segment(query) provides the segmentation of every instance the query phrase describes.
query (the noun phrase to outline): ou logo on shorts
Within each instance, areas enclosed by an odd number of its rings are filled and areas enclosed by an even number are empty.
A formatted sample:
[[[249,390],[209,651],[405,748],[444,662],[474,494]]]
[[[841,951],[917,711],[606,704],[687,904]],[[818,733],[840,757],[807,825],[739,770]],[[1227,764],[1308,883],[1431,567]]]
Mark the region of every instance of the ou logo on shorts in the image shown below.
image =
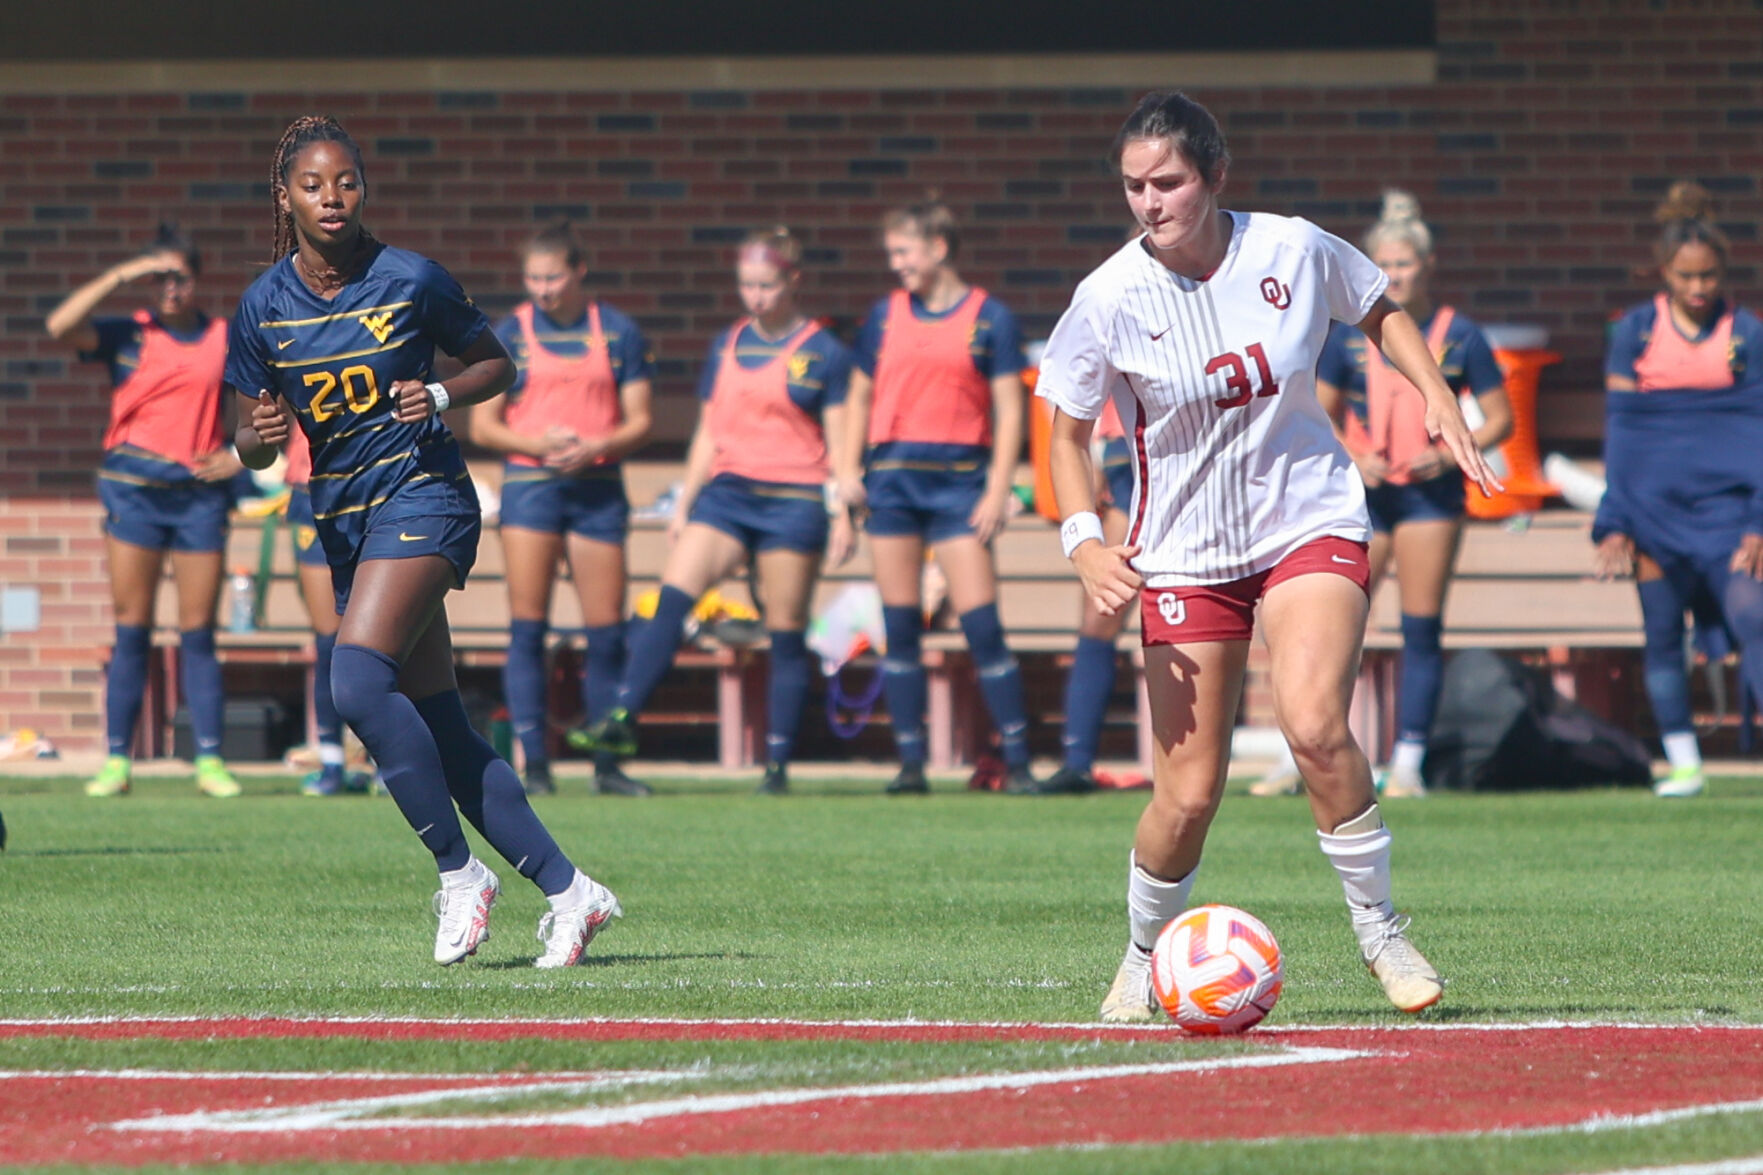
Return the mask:
[[[1181,625],[1185,620],[1185,602],[1174,593],[1166,591],[1158,595],[1156,602],[1157,609],[1164,622],[1172,627]]]

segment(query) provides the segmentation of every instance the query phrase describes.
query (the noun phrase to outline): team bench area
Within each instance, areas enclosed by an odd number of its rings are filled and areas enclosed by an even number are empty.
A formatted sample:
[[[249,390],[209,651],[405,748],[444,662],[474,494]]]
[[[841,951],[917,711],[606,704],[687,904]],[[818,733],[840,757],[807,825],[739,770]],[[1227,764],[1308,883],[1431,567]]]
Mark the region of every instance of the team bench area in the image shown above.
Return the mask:
[[[1466,531],[1446,612],[1445,646],[1503,649],[1549,667],[1559,690],[1633,729],[1651,722],[1639,688],[1640,618],[1633,586],[1593,580],[1586,514],[1545,510],[1523,527],[1472,521]],[[729,768],[750,765],[763,746],[765,644],[731,645],[705,635],[683,647],[676,671],[658,692],[642,725],[643,752],[651,758],[711,760]],[[1023,663],[1035,754],[1058,754],[1064,672],[1075,643],[1080,594],[1049,522],[1027,512],[1015,518],[997,542],[1001,613],[1012,647]],[[236,519],[228,567],[265,570],[260,617],[252,632],[227,631],[224,599],[219,642],[230,696],[263,695],[280,698],[290,713],[302,712],[312,643],[285,528],[274,525],[265,557],[265,521]],[[509,618],[500,537],[488,527],[471,582],[447,604],[464,689],[488,722],[498,705]],[[989,727],[960,634],[951,621],[926,637],[931,766],[947,770],[986,753]],[[1354,715],[1355,729],[1368,749],[1387,749],[1392,733],[1400,635],[1394,583],[1385,583],[1374,601]],[[1119,640],[1121,661],[1102,749],[1104,759],[1149,761],[1150,735],[1135,622]],[[800,759],[888,759],[892,753],[884,706],[877,705],[855,737],[835,736],[818,686],[801,739]],[[556,655],[552,678],[554,734],[581,719],[573,675],[578,664],[579,607],[566,578],[554,593],[551,618]],[[176,665],[170,584],[161,595],[157,640],[162,650],[148,698],[141,754],[169,754]],[[667,554],[663,519],[633,520],[628,603],[656,584]],[[677,463],[633,463],[626,472],[633,504],[652,502],[681,472]],[[1263,655],[1255,651],[1241,721],[1261,727],[1273,723]],[[818,587],[817,609],[848,583],[868,580],[871,564],[862,552]],[[845,694],[859,693],[875,670],[872,656],[845,669]],[[732,600],[748,600],[744,583],[722,588]]]

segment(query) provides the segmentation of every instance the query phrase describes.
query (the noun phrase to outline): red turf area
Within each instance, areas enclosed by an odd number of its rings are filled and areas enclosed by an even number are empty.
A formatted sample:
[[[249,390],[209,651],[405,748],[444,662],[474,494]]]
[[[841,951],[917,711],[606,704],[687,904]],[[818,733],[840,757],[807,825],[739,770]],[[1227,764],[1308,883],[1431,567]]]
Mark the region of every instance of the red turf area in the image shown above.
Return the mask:
[[[781,1153],[855,1153],[1395,1133],[1435,1134],[1562,1127],[1593,1120],[1763,1099],[1763,1030],[1589,1026],[1474,1029],[1336,1029],[1257,1033],[1252,1039],[1266,1050],[1327,1047],[1370,1053],[1353,1059],[1286,1067],[1067,1080],[1033,1088],[819,1100],[797,1105],[717,1105],[659,1090],[648,1096],[674,1107],[647,1122],[598,1126],[491,1123],[458,1128],[355,1122],[350,1128],[169,1131],[111,1126],[124,1120],[200,1111],[255,1110],[488,1084],[484,1078],[439,1078],[266,1080],[221,1074],[196,1079],[75,1074],[0,1077],[0,1164],[261,1162],[304,1160],[416,1161],[600,1155],[626,1157]],[[890,1040],[1061,1039],[1166,1034],[1168,1027],[1130,1032],[1059,1026],[649,1022],[492,1023],[220,1020],[0,1026],[0,1035],[190,1038],[344,1035],[379,1039],[886,1039]],[[1180,1115],[1143,1113],[1145,1104],[1183,1105]],[[542,1073],[492,1079],[518,1085],[544,1079]]]

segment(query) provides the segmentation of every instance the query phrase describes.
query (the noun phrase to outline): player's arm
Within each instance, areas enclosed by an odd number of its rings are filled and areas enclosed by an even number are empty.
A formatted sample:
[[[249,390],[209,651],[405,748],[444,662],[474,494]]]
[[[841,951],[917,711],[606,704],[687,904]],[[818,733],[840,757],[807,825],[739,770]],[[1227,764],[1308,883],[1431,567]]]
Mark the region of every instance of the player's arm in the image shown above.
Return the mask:
[[[489,398],[473,406],[469,417],[471,441],[497,452],[522,455],[543,459],[557,446],[548,436],[534,436],[514,429],[505,422],[509,393],[505,392]]]
[[[977,538],[983,543],[989,542],[1005,526],[1009,498],[1012,492],[1016,467],[1021,454],[1024,408],[1024,392],[1020,375],[1014,371],[995,376],[990,382],[993,423],[992,452],[986,487],[981,499],[969,518]]]
[[[608,460],[620,459],[637,450],[647,441],[653,426],[652,407],[652,383],[647,377],[626,381],[620,388],[621,423],[601,441],[601,457]]]
[[[1095,472],[1089,446],[1095,421],[1074,417],[1056,405],[1049,444],[1049,461],[1056,505],[1063,520],[1061,527],[1061,543],[1081,578],[1086,597],[1101,614],[1111,616],[1134,599],[1144,582],[1128,561],[1140,551],[1136,546],[1107,547],[1095,508]]]
[[[501,340],[493,331],[483,330],[456,358],[464,367],[458,374],[440,383],[401,379],[392,385],[393,418],[402,423],[414,423],[451,407],[477,404],[503,393],[514,383],[517,370]]]
[[[252,470],[265,469],[274,462],[277,452],[287,440],[292,426],[280,400],[266,389],[253,394],[235,390],[236,415],[241,422],[234,432],[234,446],[243,465]]]
[[[148,254],[119,263],[72,292],[46,317],[45,326],[51,337],[78,350],[91,351],[100,346],[99,334],[89,318],[97,306],[123,286],[155,272],[187,269],[187,262],[177,251]]]
[[[834,569],[849,561],[856,549],[856,536],[851,507],[838,490],[836,478],[826,503],[831,523],[825,561],[828,570]],[[822,430],[826,439],[829,455],[843,450],[850,419],[848,400],[822,405],[820,410]]]
[[[1429,437],[1443,444],[1464,474],[1488,496],[1502,488],[1474,439],[1456,399],[1412,317],[1386,296],[1381,296],[1358,325],[1359,329],[1424,396],[1427,406],[1425,421]]]
[[[872,376],[855,365],[851,369],[845,400],[846,418],[842,444],[834,448],[829,434],[829,452],[832,457],[833,472],[841,502],[854,509],[859,509],[867,502],[862,477],[863,463],[874,383]]]
[[[673,515],[668,526],[669,543],[676,543],[685,527],[692,507],[703,487],[709,480],[716,447],[709,425],[709,401],[704,401],[688,450],[685,475],[675,502]]]

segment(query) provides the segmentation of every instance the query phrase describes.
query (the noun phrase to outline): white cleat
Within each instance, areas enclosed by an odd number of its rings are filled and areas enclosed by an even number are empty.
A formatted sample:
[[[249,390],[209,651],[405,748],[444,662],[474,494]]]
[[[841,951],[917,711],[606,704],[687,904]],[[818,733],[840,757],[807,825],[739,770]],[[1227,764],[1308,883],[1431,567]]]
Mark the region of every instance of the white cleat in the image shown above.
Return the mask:
[[[1422,776],[1418,771],[1401,769],[1392,766],[1383,774],[1378,791],[1383,798],[1424,798],[1428,793]]]
[[[1666,798],[1687,798],[1701,795],[1705,789],[1705,778],[1700,766],[1691,766],[1673,770],[1669,775],[1655,782],[1652,789],[1655,796]]]
[[[1385,922],[1376,939],[1361,952],[1363,960],[1382,986],[1391,1003],[1402,1012],[1416,1013],[1437,1003],[1443,995],[1443,982],[1438,973],[1404,935],[1410,919],[1404,916]]]
[[[1101,1021],[1112,1023],[1141,1023],[1151,1021],[1160,1007],[1152,989],[1151,970],[1151,955],[1130,942],[1115,978],[1100,1008]]]
[[[577,965],[584,957],[589,944],[613,917],[621,917],[623,913],[620,903],[612,891],[578,872],[578,879],[586,883],[589,897],[583,904],[549,912],[542,916],[538,926],[537,937],[545,949],[534,965],[539,968],[557,968]]]
[[[442,876],[442,887],[434,896],[434,910],[439,920],[434,956],[437,963],[449,966],[474,953],[490,936],[488,921],[490,909],[499,894],[499,878],[474,856],[464,868]]]

